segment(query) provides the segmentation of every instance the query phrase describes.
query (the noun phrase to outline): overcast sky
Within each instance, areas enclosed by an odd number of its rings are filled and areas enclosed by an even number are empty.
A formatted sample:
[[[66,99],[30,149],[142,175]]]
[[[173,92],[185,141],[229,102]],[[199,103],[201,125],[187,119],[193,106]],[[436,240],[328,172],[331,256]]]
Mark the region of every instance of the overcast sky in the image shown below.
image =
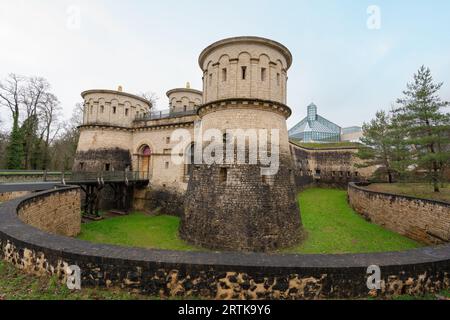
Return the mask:
[[[441,97],[450,100],[450,1],[444,0],[425,1],[419,0],[333,0],[287,1],[281,0],[237,1],[129,0],[125,1],[105,0],[0,0],[0,77],[4,78],[9,73],[42,76],[49,80],[64,109],[65,117],[69,118],[74,104],[81,101],[80,92],[95,88],[115,89],[121,84],[126,92],[137,93],[153,90],[160,98],[157,108],[166,109],[168,104],[165,92],[172,88],[183,86],[189,80],[194,88],[201,89],[201,73],[197,61],[199,53],[212,42],[231,36],[250,35],[267,37],[285,44],[293,53],[294,63],[289,71],[288,104],[294,112],[288,123],[290,128],[305,116],[307,105],[312,101],[317,104],[321,115],[342,126],[361,125],[372,118],[377,109],[390,109],[391,104],[398,98],[415,71],[423,64],[430,67],[436,80],[445,82]],[[374,4],[380,9],[380,20],[376,11],[367,9]],[[0,115],[4,121],[8,121],[7,113],[1,110]]]

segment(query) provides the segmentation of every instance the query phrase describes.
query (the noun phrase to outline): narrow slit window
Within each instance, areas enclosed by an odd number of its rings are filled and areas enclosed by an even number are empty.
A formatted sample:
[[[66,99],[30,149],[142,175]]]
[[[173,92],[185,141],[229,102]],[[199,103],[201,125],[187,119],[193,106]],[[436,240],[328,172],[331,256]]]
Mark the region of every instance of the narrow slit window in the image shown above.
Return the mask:
[[[241,67],[242,75],[242,80],[246,80],[247,76],[247,68],[248,67],[245,66]]]
[[[227,81],[227,70],[228,69],[224,68],[222,70],[222,81],[225,82]]]
[[[107,172],[111,170],[111,164],[107,163],[105,165],[105,171],[107,171]]]
[[[129,114],[129,109],[125,109],[125,116],[128,116]]]
[[[100,111],[103,115],[104,111],[104,107],[103,104],[100,108]]]
[[[261,68],[261,81],[264,81],[262,82],[266,81],[267,73],[267,69],[265,68]]]
[[[117,107],[113,107],[113,114],[116,114],[117,112]]]
[[[221,168],[220,171],[220,181],[221,183],[225,183],[227,180],[228,176],[228,172],[227,168]]]
[[[280,73],[277,73],[277,85],[280,86],[281,81],[281,77]]]
[[[212,79],[213,77],[212,72],[209,76],[209,84],[211,87],[212,83]]]

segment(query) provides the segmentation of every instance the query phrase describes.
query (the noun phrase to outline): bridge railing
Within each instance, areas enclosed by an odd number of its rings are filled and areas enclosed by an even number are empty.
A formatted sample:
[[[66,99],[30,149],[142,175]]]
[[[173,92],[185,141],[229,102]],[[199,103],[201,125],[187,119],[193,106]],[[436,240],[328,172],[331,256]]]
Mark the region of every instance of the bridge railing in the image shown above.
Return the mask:
[[[93,182],[101,180],[105,182],[112,181],[139,181],[150,180],[151,176],[148,172],[130,171],[108,171],[106,172],[72,172],[72,175],[66,179],[65,178],[66,182]]]

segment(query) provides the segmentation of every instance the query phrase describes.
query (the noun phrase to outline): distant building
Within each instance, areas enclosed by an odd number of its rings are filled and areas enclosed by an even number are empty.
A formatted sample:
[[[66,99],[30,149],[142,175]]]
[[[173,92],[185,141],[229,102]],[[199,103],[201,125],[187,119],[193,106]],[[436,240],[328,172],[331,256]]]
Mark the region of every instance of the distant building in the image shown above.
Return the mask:
[[[351,126],[353,127],[344,128],[342,129],[341,140],[342,141],[347,142],[360,142],[360,140],[363,136],[363,134],[362,127],[356,126]]]
[[[317,106],[313,103],[308,106],[307,117],[289,131],[289,138],[309,143],[310,142],[339,142],[341,135],[341,127],[326,119],[317,114]]]
[[[338,125],[318,115],[317,106],[312,102],[307,108],[307,117],[300,122],[289,131],[289,137],[292,139],[307,143],[320,143],[349,142],[358,142],[362,136],[362,128],[357,126],[346,128],[342,128]]]

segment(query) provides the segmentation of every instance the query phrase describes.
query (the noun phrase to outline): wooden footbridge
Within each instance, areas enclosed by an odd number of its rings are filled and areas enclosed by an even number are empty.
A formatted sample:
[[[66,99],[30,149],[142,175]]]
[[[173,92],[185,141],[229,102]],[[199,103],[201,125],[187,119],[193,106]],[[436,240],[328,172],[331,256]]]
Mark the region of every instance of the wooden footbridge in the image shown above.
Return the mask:
[[[86,196],[83,199],[82,207],[84,215],[90,218],[98,218],[101,198],[106,193],[103,192],[108,186],[108,192],[113,193],[114,208],[120,212],[128,212],[131,204],[130,195],[135,188],[142,188],[146,186],[150,183],[151,178],[148,172],[122,171],[76,172],[65,173],[61,172],[33,171],[5,170],[0,172],[0,176],[4,178],[0,180],[0,192],[23,191],[29,191],[33,192],[46,190],[66,185],[75,185],[80,187]]]
[[[94,218],[99,217],[99,209],[101,198],[101,194],[105,187],[110,187],[114,194],[113,197],[115,204],[115,209],[124,212],[128,212],[130,205],[130,190],[132,190],[136,187],[144,187],[148,185],[150,181],[150,176],[148,172],[120,171],[104,171],[100,172],[74,172],[69,176],[62,175],[61,182],[64,185],[76,185],[80,187],[85,194],[85,197],[83,205],[83,211],[85,216]]]

